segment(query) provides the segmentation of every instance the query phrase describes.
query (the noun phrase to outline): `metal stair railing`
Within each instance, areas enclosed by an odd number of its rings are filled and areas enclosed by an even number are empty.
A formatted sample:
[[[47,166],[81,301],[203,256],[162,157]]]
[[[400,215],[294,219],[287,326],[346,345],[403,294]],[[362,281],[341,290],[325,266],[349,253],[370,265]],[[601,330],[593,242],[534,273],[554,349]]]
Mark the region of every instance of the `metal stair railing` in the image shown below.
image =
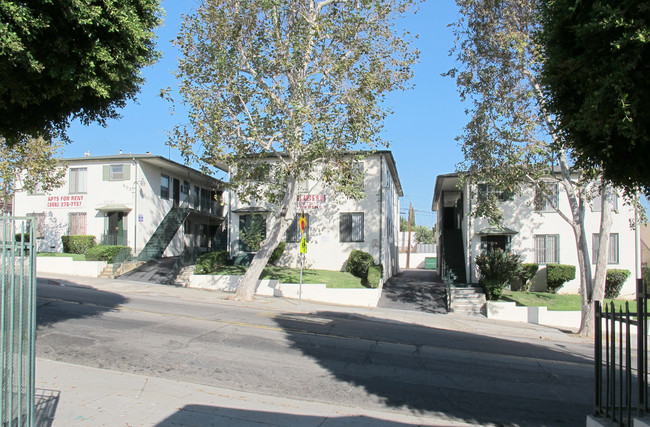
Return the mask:
[[[137,257],[138,260],[145,261],[161,257],[164,251],[171,241],[191,211],[190,207],[173,207],[163,219],[143,249]]]

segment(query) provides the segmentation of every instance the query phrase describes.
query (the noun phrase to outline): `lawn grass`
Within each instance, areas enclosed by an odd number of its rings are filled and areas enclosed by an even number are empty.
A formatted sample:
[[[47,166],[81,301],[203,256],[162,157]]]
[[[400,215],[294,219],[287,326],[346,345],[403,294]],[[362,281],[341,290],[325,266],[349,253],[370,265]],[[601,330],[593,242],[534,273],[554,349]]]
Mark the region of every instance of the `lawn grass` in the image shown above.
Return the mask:
[[[529,292],[504,290],[501,301],[508,301],[515,302],[519,305],[524,306],[547,306],[549,311],[581,311],[581,299],[580,295],[551,294],[544,292]],[[625,311],[625,302],[629,302],[630,311],[636,311],[636,301],[632,300],[617,299],[613,300],[617,311],[621,308]],[[612,299],[605,299],[606,304],[610,304]]]
[[[72,257],[74,262],[75,261],[86,261],[86,257],[85,254],[75,254],[67,253],[45,252],[40,252],[36,255],[38,256],[45,257]]]
[[[303,284],[311,284],[324,283],[329,288],[366,288],[361,283],[361,279],[352,275],[351,273],[337,271],[308,269],[303,269]],[[262,273],[260,279],[269,279],[278,280],[282,283],[300,283],[300,269],[296,269],[283,267],[267,266]],[[225,266],[211,274],[220,275],[243,275],[248,268],[244,266]]]

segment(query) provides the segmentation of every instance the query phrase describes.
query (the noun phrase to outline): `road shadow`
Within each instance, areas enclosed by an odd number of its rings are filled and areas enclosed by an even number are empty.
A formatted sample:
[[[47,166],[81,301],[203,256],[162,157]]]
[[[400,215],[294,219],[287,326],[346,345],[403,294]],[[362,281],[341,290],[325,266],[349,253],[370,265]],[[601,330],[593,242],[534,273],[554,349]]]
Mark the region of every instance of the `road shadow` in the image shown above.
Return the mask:
[[[50,390],[37,388],[35,391],[35,415],[34,420],[35,418],[34,427],[51,427],[53,423],[60,396],[60,390]]]
[[[535,342],[535,338],[515,340],[382,320],[364,316],[348,316],[347,321],[340,313],[320,312],[311,315],[282,315],[275,318],[276,322],[285,332],[293,347],[314,360],[339,380],[355,387],[342,387],[354,390],[360,387],[367,393],[378,397],[384,406],[402,410],[406,408],[416,414],[429,414],[476,424],[519,425],[584,425],[586,415],[593,411],[593,363],[586,345],[578,355],[568,345],[546,341]]]
[[[67,280],[59,279],[37,278],[37,297],[36,318],[37,328],[47,327],[52,324],[68,320],[99,316],[104,313],[109,312],[128,302],[127,298],[116,293],[96,289],[90,286],[83,285]]]
[[[445,286],[441,281],[436,271],[432,270],[404,270],[389,279],[383,286],[381,298],[377,307],[384,308],[419,311],[430,313],[448,313],[446,301],[446,290]]]
[[[174,267],[179,257],[166,257],[158,259],[150,260],[141,266],[134,269],[120,276],[120,280],[125,280],[152,283],[158,284],[173,285],[176,277]]]
[[[228,426],[228,425],[245,426],[346,426],[352,425],[362,427],[386,427],[413,426],[409,424],[362,416],[327,416],[320,416],[300,415],[275,412],[247,410],[195,404],[182,406],[178,411],[156,425],[156,427],[170,427],[174,426],[195,427]]]

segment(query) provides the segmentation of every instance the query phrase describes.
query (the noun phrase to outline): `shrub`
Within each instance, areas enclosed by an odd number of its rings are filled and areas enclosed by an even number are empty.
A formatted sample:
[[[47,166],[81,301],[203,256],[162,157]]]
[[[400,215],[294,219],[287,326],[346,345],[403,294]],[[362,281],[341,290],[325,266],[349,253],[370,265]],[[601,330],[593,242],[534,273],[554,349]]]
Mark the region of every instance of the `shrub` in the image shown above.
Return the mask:
[[[197,258],[194,273],[197,274],[209,274],[214,272],[220,268],[226,265],[229,258],[229,251],[222,251],[212,252],[204,254]]]
[[[605,294],[605,298],[612,299],[617,298],[621,291],[623,285],[630,275],[632,273],[628,270],[624,269],[608,269],[606,275]]]
[[[547,288],[550,293],[554,293],[565,283],[570,280],[575,279],[576,267],[572,265],[556,264],[547,264]]]
[[[368,268],[367,278],[362,280],[362,285],[371,288],[376,288],[379,286],[381,279],[383,275],[383,264],[376,264],[378,265],[373,265]]]
[[[273,251],[268,261],[269,264],[275,264],[280,258],[284,252],[284,251],[286,247],[286,242],[282,241],[276,246],[276,247]]]
[[[28,233],[19,233],[15,234],[15,241],[19,243],[22,242],[26,242],[24,243],[30,242],[30,234]]]
[[[520,256],[501,249],[489,250],[477,256],[475,260],[479,271],[481,285],[484,290],[488,300],[498,299],[500,296],[504,287],[513,279],[518,277],[521,264]]]
[[[522,290],[529,291],[530,287],[530,282],[537,272],[539,268],[539,265],[535,263],[523,263],[520,268],[518,276],[521,281],[522,285]]]
[[[96,245],[95,236],[89,235],[65,235],[61,237],[64,253],[85,254],[88,250]]]
[[[488,301],[495,301],[500,299],[502,295],[505,284],[501,283],[496,279],[492,278],[485,278],[487,279],[482,279],[480,283]]]
[[[116,260],[123,260],[128,258],[131,253],[131,248],[127,246],[107,245],[96,245],[86,251],[86,260],[91,261],[106,261],[113,264]]]
[[[348,260],[347,259],[346,271],[349,272],[355,276],[363,279],[367,278],[369,268],[374,265],[374,258],[369,253],[359,250],[353,250],[350,254]]]

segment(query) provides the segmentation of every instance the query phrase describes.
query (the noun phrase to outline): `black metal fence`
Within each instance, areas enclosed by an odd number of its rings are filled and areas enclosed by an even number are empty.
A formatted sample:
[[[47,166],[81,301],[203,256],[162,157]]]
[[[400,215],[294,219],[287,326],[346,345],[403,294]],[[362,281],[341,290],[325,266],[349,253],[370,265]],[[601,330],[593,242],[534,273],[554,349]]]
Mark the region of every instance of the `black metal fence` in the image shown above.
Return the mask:
[[[632,418],[636,416],[643,417],[648,411],[648,357],[647,320],[647,285],[642,279],[638,279],[637,288],[636,311],[630,311],[629,304],[617,311],[613,303],[602,308],[600,303],[596,301],[595,330],[595,416],[608,418],[622,426],[632,426]]]

